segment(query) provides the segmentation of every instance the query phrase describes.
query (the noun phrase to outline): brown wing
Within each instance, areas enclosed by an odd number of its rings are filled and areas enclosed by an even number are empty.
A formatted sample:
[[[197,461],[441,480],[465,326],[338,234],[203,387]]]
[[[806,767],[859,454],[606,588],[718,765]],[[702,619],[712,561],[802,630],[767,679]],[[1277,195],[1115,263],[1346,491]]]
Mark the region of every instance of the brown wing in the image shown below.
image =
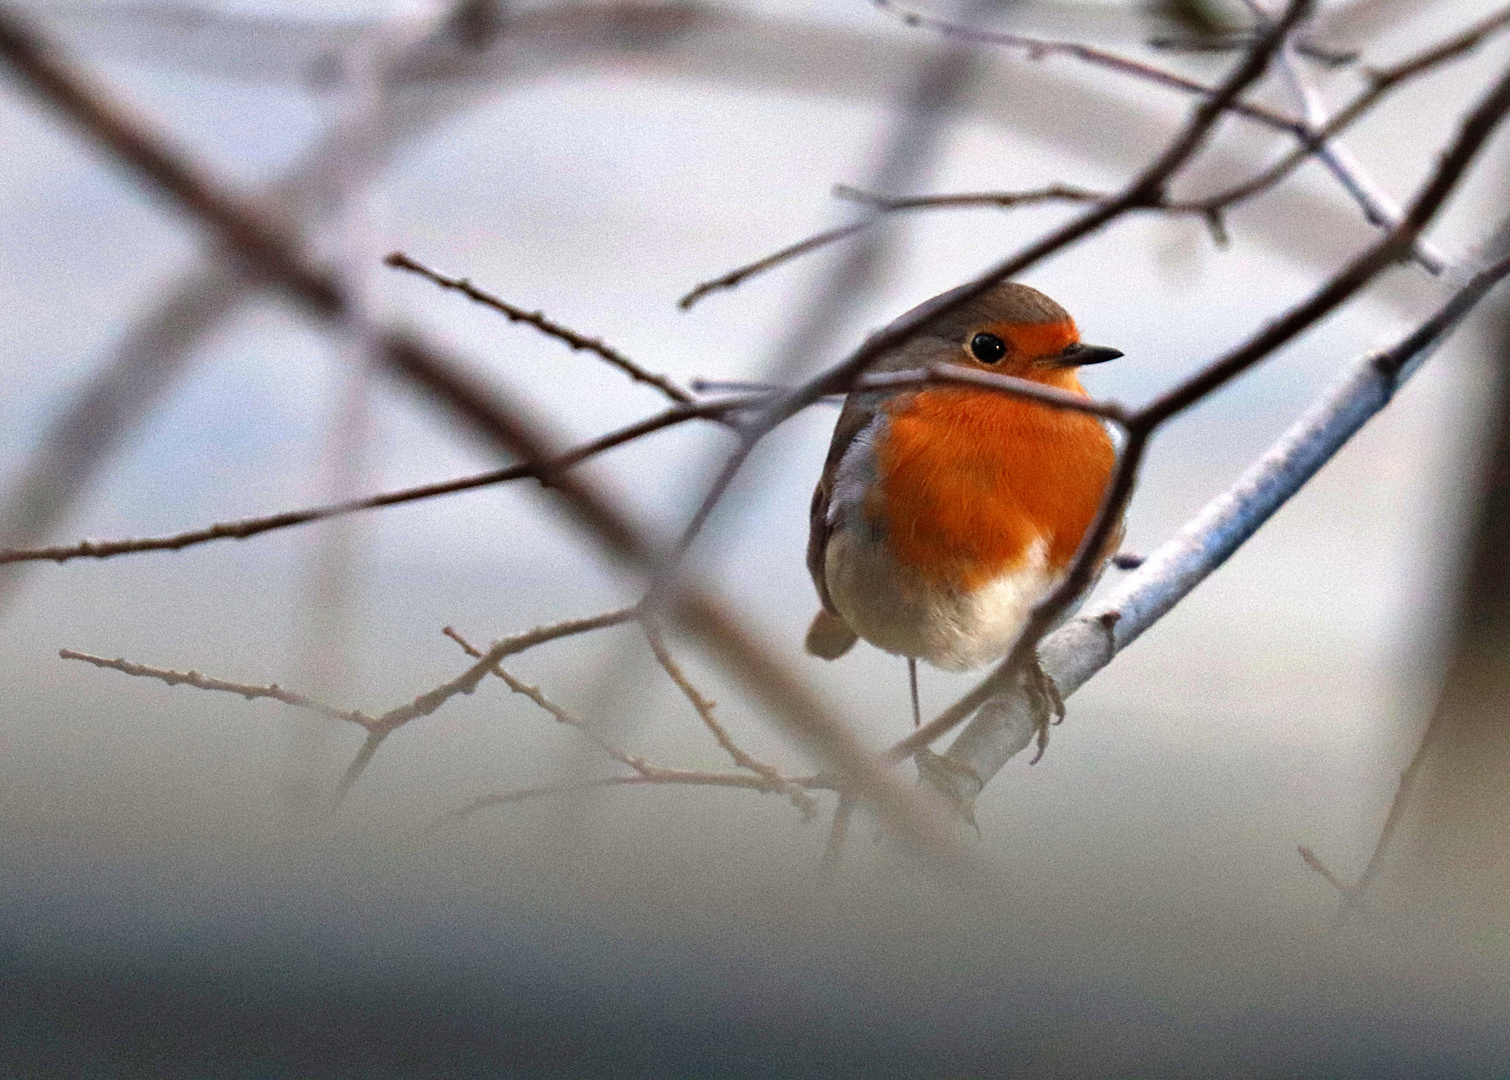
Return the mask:
[[[872,400],[862,400],[862,395],[854,395],[847,400],[837,422],[823,470],[814,492],[810,508],[810,531],[807,552],[807,565],[824,609],[837,615],[827,588],[825,570],[826,548],[832,530],[828,520],[828,511],[839,464],[855,437],[869,424],[876,414],[877,404]]]

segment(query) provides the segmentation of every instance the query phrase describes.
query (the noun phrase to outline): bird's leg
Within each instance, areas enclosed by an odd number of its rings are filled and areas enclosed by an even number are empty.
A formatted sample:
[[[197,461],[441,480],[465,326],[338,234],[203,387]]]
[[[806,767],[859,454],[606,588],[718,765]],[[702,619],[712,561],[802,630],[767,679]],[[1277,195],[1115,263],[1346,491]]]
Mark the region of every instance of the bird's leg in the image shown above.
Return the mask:
[[[917,662],[915,657],[908,656],[907,659],[909,678],[912,713],[915,729],[921,726],[920,707],[917,673]]]
[[[1049,741],[1049,727],[1063,722],[1066,712],[1063,698],[1057,685],[1044,669],[1035,650],[1023,673],[1023,688],[1032,706],[1035,718],[1037,752],[1030,763],[1035,764],[1043,757]]]

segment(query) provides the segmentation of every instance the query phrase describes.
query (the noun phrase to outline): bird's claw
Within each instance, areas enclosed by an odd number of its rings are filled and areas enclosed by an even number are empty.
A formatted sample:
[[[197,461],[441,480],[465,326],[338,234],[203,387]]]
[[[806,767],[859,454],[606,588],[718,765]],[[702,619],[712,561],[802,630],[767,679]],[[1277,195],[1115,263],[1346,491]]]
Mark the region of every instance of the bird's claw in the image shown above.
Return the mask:
[[[1049,727],[1064,722],[1066,711],[1063,698],[1055,682],[1042,667],[1036,654],[1024,672],[1023,687],[1033,707],[1036,733],[1036,753],[1030,764],[1036,764],[1043,756],[1046,751],[1049,739]]]

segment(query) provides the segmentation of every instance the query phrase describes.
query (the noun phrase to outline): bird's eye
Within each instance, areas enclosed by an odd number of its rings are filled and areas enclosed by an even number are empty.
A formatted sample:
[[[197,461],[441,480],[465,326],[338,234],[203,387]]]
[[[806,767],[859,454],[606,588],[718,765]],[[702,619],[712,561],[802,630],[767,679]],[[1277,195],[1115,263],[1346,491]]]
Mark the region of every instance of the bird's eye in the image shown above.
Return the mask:
[[[996,335],[988,333],[978,333],[972,337],[969,346],[971,354],[979,361],[986,364],[994,364],[1003,359],[1007,352],[1006,343]]]

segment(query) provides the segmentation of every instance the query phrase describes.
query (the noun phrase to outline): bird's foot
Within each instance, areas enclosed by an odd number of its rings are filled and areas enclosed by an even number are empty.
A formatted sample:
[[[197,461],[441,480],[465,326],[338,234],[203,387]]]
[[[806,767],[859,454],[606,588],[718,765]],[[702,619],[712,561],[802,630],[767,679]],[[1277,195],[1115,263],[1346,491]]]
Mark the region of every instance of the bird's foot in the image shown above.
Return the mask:
[[[1035,652],[1023,675],[1023,688],[1028,698],[1034,714],[1037,751],[1031,763],[1035,764],[1044,756],[1049,740],[1049,727],[1063,722],[1066,714],[1064,702],[1057,685],[1044,669]]]

